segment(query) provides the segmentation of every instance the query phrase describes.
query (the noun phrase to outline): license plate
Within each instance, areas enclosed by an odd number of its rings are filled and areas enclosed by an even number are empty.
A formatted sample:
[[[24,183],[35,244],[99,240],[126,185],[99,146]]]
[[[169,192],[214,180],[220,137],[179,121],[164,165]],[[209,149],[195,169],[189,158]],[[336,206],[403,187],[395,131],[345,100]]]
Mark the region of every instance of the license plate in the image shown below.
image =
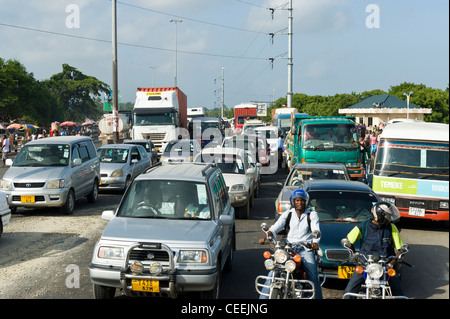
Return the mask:
[[[350,279],[355,269],[355,267],[353,266],[339,266],[338,269],[338,278],[343,279]]]
[[[424,217],[425,215],[425,208],[411,207],[409,207],[409,215],[413,216]]]
[[[22,195],[21,198],[21,202],[24,203],[34,203],[35,201],[35,196],[33,195]]]
[[[132,280],[131,285],[132,283],[132,290],[135,291],[154,292],[158,292],[160,291],[159,286],[159,282],[160,281],[139,279],[140,280]]]

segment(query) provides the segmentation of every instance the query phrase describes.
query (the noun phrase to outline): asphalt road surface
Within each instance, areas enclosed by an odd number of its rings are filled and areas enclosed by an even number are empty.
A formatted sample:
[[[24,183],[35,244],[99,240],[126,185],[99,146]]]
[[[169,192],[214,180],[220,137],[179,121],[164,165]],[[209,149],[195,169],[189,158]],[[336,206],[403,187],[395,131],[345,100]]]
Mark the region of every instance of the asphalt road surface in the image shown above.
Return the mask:
[[[83,198],[77,202],[74,214],[70,216],[62,216],[58,210],[44,210],[19,209],[13,214],[9,225],[5,226],[3,235],[0,239],[0,298],[29,299],[65,298],[70,299],[92,299],[93,295],[89,275],[88,267],[95,242],[101,234],[107,222],[100,218],[102,211],[116,208],[123,193],[114,193],[101,193],[97,202],[92,204]],[[448,275],[449,259],[449,242],[448,223],[444,224],[418,220],[404,220],[401,224],[401,234],[404,242],[410,243],[411,251],[405,259],[414,266],[410,268],[404,266],[402,283],[405,294],[410,298],[421,299],[449,299],[449,279]],[[254,243],[263,236],[260,226],[262,221],[273,224],[274,202],[281,188],[276,182],[286,179],[286,172],[281,171],[276,174],[263,176],[260,195],[251,211],[250,220],[236,220],[237,249],[232,271],[223,274],[221,298],[228,299],[257,299],[258,295],[254,287],[254,280],[258,275],[267,273],[263,265],[264,259],[262,255],[265,248]],[[341,299],[346,282],[342,280],[327,280],[323,288],[323,294],[326,299]],[[0,178],[4,173],[6,168],[0,168]],[[116,298],[123,298],[118,291]]]

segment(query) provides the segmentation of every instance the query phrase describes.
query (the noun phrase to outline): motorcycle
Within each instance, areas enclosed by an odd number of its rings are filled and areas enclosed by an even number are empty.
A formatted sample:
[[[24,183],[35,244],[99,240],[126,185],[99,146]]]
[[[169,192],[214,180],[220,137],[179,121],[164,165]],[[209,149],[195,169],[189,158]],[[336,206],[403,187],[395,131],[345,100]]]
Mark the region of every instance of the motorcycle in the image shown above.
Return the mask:
[[[396,270],[387,266],[390,261],[397,258],[397,263],[402,263],[406,265],[411,266],[402,259],[405,254],[409,252],[409,248],[407,244],[403,244],[401,248],[401,253],[399,257],[393,256],[386,257],[386,256],[369,255],[367,256],[358,252],[352,252],[350,241],[346,238],[341,239],[341,245],[349,251],[350,255],[349,261],[354,261],[357,265],[354,271],[359,274],[364,274],[365,282],[361,287],[361,293],[354,293],[350,292],[344,294],[343,299],[350,296],[360,299],[409,299],[405,296],[393,296],[391,290],[388,279],[396,275]]]
[[[315,287],[312,281],[308,280],[304,269],[302,263],[300,255],[295,252],[298,247],[302,246],[306,248],[311,248],[311,243],[307,242],[289,243],[284,239],[276,242],[272,237],[267,236],[268,228],[267,223],[262,223],[261,226],[266,235],[264,242],[259,244],[272,245],[273,253],[265,251],[263,255],[266,259],[264,263],[265,267],[270,273],[266,276],[262,275],[255,278],[255,287],[257,292],[262,296],[272,299],[313,299],[315,296]],[[321,257],[322,253],[320,249],[316,252],[316,263],[322,263]],[[313,238],[320,238],[321,234],[319,231],[315,231],[311,233]],[[321,286],[326,279],[324,274]]]

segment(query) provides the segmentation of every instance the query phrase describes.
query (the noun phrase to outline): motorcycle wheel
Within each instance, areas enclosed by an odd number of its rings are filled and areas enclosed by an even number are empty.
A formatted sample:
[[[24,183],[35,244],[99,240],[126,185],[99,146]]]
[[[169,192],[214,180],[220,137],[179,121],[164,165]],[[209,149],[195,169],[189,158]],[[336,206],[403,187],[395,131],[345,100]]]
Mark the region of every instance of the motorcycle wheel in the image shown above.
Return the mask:
[[[281,296],[281,290],[278,288],[273,288],[270,293],[269,298],[270,299],[282,299]]]

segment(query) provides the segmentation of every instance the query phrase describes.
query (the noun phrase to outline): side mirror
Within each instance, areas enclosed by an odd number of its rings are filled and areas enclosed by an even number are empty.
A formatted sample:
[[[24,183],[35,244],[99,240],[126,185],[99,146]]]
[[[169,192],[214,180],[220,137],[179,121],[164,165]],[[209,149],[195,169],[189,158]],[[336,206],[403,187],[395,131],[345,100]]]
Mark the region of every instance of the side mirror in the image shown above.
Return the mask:
[[[341,245],[346,248],[349,248],[350,250],[351,245],[350,240],[349,242],[348,238],[345,238],[341,239]]]
[[[321,237],[321,232],[316,230],[317,231],[313,231],[311,234],[312,238],[317,239]]]
[[[232,225],[234,220],[233,221],[233,216],[227,215],[221,215],[219,218],[219,225]]]
[[[110,221],[111,220],[115,217],[114,211],[112,210],[105,210],[107,211],[103,211],[102,215],[102,219]]]
[[[293,135],[297,135],[297,128],[295,125],[291,127],[291,132]]]
[[[82,164],[82,160],[79,158],[75,158],[77,159],[74,159],[72,163],[74,167],[79,166]]]
[[[403,244],[400,249],[402,252],[406,252],[409,251],[409,245],[407,244]]]

